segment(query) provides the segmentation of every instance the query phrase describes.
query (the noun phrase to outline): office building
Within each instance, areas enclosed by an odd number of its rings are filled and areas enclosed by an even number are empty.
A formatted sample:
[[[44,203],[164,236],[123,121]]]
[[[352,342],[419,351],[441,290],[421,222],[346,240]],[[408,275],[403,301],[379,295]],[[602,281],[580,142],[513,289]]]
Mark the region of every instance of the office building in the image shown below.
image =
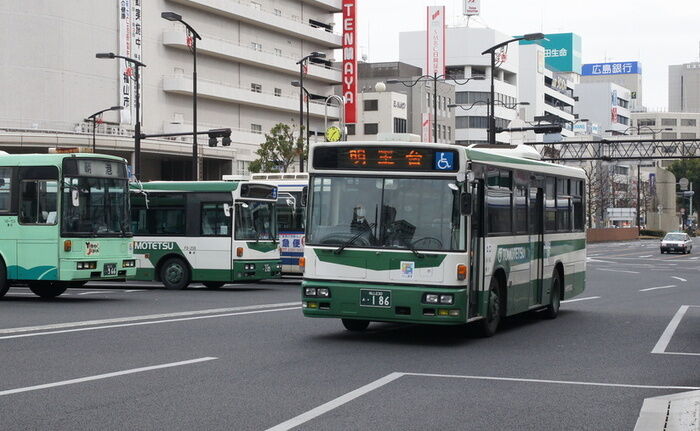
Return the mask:
[[[99,51],[139,56],[148,67],[141,68],[142,131],[147,134],[187,132],[192,130],[192,77],[193,59],[184,25],[161,18],[161,11],[172,11],[181,15],[203,38],[197,42],[198,90],[198,130],[231,127],[232,146],[209,148],[206,135],[199,140],[202,176],[207,179],[221,178],[223,174],[243,174],[268,130],[279,122],[299,126],[299,90],[289,83],[299,79],[298,60],[313,51],[324,52],[328,57],[309,66],[303,83],[312,95],[328,96],[341,79],[340,71],[330,67],[334,50],[341,47],[341,35],[333,26],[334,16],[341,11],[341,0],[256,0],[252,1],[190,0],[76,0],[68,2],[3,2],[0,8],[0,22],[6,35],[0,42],[6,64],[0,71],[0,88],[4,102],[0,108],[0,149],[10,152],[45,152],[48,147],[65,146],[91,147],[91,124],[86,120],[89,115],[109,106],[131,104],[123,113],[107,112],[97,130],[97,151],[123,156],[133,162],[134,139],[133,84],[117,60],[94,58]],[[141,179],[191,179],[191,137],[143,140]],[[310,106],[311,131],[323,130],[324,104],[312,99]],[[333,119],[338,117],[338,108],[333,107],[328,110]]]
[[[624,134],[630,125],[631,112],[630,110],[631,90],[610,82],[581,82],[576,87],[576,94],[578,98],[576,106],[576,110],[580,118],[585,118],[596,124],[604,131],[613,130],[615,134]]]
[[[625,88],[629,90],[630,94],[628,107],[630,111],[636,112],[645,110],[643,103],[642,66],[640,62],[634,61],[621,61],[623,62],[600,63],[595,63],[583,64],[580,82],[585,83],[612,83]]]
[[[700,62],[693,62],[679,65],[670,65],[668,79],[668,110],[672,112],[700,112]]]
[[[397,133],[407,133],[408,113],[407,95],[398,92],[384,91],[383,84],[379,83],[378,89],[382,91],[363,92],[358,94],[358,123],[347,126],[348,130],[347,141],[376,140],[379,135],[385,135]]]

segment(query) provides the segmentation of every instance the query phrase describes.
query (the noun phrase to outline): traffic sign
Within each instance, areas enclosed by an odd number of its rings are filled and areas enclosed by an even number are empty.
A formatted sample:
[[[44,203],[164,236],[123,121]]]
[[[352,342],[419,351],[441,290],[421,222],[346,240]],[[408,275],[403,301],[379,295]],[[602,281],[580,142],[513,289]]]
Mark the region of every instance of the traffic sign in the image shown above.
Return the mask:
[[[681,190],[686,190],[688,189],[689,181],[687,178],[681,178],[679,181],[679,183]]]

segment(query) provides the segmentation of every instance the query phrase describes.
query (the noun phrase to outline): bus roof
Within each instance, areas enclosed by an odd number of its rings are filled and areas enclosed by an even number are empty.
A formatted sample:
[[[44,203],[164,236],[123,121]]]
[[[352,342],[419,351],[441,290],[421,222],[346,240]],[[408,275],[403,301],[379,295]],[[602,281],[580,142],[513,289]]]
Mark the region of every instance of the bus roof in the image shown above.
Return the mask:
[[[489,146],[489,148],[477,148],[473,147],[467,147],[467,156],[472,161],[514,169],[522,169],[554,175],[570,176],[580,178],[585,178],[585,171],[580,168],[568,166],[537,160],[527,157],[519,157],[521,150],[507,146],[503,148],[494,148],[494,146]]]
[[[151,181],[153,182],[135,183],[131,183],[131,188],[137,190],[164,191],[199,192],[234,192],[239,186],[240,182],[232,181]]]
[[[0,166],[15,166],[40,164],[47,165],[61,166],[63,159],[72,158],[108,159],[120,162],[127,162],[123,157],[92,153],[67,153],[65,154],[4,154],[0,156]]]

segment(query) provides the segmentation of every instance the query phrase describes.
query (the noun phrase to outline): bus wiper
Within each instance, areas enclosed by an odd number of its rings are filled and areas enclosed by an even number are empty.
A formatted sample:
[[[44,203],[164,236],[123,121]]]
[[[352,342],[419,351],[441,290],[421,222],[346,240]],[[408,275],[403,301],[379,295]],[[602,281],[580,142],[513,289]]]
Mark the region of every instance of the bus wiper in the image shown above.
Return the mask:
[[[399,238],[406,246],[406,247],[410,249],[414,255],[418,258],[423,258],[426,256],[418,252],[414,245],[410,240],[403,238],[399,236]]]
[[[351,244],[360,237],[360,236],[369,231],[377,224],[375,223],[372,223],[368,224],[363,224],[364,228],[364,229],[351,238],[341,245],[338,249],[334,250],[334,254],[338,254],[342,253],[345,248]]]

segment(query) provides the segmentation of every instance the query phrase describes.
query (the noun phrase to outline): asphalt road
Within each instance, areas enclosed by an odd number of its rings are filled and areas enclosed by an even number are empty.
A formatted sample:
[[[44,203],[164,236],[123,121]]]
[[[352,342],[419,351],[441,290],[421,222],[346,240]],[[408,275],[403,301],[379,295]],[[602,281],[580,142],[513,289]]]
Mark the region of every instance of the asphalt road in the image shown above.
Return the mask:
[[[495,338],[480,339],[468,329],[374,323],[363,335],[346,332],[338,320],[304,319],[299,308],[299,283],[293,280],[171,292],[151,283],[93,284],[72,290],[54,301],[42,301],[24,288],[12,288],[0,305],[0,429],[93,429],[227,429],[232,430],[296,429],[313,430],[523,430],[562,429],[618,430],[633,429],[644,398],[700,388],[700,241],[696,241],[697,255],[660,255],[656,241],[590,245],[586,291],[574,301],[563,304],[559,318],[548,322],[535,314],[509,319]]]

